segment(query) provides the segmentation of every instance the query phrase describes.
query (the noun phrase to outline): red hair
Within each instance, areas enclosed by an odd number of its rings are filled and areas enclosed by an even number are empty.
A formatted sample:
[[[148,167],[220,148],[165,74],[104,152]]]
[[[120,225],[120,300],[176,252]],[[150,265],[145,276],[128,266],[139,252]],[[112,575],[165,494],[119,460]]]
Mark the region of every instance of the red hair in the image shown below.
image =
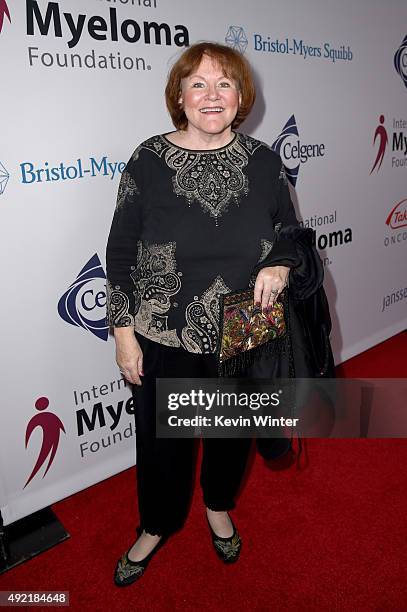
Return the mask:
[[[200,64],[204,55],[212,58],[214,62],[220,66],[227,77],[235,81],[241,96],[241,102],[231,128],[236,128],[244,121],[252,109],[256,97],[254,82],[249,64],[242,54],[230,47],[216,43],[204,41],[190,46],[180,57],[173,66],[169,74],[165,92],[166,104],[174,125],[179,130],[185,130],[188,124],[188,120],[179,102],[182,79],[188,77]]]

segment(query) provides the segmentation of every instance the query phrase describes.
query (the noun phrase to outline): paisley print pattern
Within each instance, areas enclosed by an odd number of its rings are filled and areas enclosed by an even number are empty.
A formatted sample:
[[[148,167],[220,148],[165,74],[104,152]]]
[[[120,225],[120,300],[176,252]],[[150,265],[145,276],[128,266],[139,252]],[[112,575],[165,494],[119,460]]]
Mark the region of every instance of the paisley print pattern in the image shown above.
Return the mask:
[[[182,331],[182,339],[184,346],[188,351],[196,353],[210,353],[215,352],[217,345],[219,333],[220,301],[220,295],[229,293],[230,289],[225,283],[221,276],[217,276],[211,286],[204,292],[200,298],[196,296],[194,302],[188,304],[185,310],[185,316],[187,324]]]
[[[112,286],[108,279],[106,285],[107,306],[108,304],[107,313],[107,324],[111,326],[123,327],[125,326],[134,325],[134,318],[129,311],[129,298],[121,289],[119,285]]]
[[[278,179],[283,181],[283,184],[287,186],[288,185],[288,181],[285,168],[284,165],[282,165],[280,171]]]
[[[261,239],[260,244],[261,250],[261,254],[258,263],[262,262],[268,256],[271,251],[274,243],[266,239]]]
[[[222,214],[226,212],[230,203],[239,204],[241,200],[249,191],[248,178],[242,170],[247,166],[249,158],[262,143],[248,136],[237,134],[234,139],[229,145],[216,150],[198,151],[185,150],[172,144],[162,136],[155,136],[144,142],[142,146],[154,152],[160,157],[164,156],[166,164],[175,172],[172,180],[174,193],[185,198],[190,207],[195,201],[200,204],[204,212],[208,213],[217,223]]]
[[[116,204],[116,211],[120,209],[123,205],[126,200],[126,197],[133,197],[134,195],[139,193],[137,186],[133,178],[129,172],[125,170],[122,175],[119,186]]]
[[[138,249],[137,264],[131,274],[132,279],[135,285],[135,311],[134,324],[137,331],[148,338],[171,346],[180,347],[180,342],[175,329],[169,330],[168,325],[168,312],[171,306],[170,298],[178,293],[181,287],[181,274],[176,272],[175,243],[171,242],[166,244],[149,244],[140,240],[137,245]]]

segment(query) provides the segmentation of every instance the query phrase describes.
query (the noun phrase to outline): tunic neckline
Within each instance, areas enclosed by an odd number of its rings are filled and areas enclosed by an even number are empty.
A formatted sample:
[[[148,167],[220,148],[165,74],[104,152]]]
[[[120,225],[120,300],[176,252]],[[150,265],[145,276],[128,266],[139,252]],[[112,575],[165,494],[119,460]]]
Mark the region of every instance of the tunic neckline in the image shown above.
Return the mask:
[[[232,132],[234,135],[233,139],[227,144],[221,147],[216,148],[212,149],[190,149],[177,145],[172,142],[167,138],[167,134],[170,134],[174,132],[170,132],[165,134],[161,134],[160,136],[165,142],[167,144],[175,148],[186,152],[195,153],[205,153],[209,154],[219,152],[227,149],[233,145],[237,141],[239,133],[235,132]]]

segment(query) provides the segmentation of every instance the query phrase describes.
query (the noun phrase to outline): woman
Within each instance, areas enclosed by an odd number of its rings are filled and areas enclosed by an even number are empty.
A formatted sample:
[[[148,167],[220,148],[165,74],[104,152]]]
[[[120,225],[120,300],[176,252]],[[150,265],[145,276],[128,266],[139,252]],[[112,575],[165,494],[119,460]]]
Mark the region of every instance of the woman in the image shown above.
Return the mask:
[[[142,575],[153,555],[185,519],[191,489],[194,439],[155,439],[155,378],[160,377],[213,377],[217,375],[216,352],[219,326],[219,298],[223,294],[246,287],[252,274],[256,270],[255,299],[267,310],[286,285],[291,263],[289,241],[273,243],[273,226],[277,221],[283,226],[298,226],[281,160],[265,143],[234,131],[249,114],[255,99],[255,91],[248,62],[237,52],[220,44],[204,42],[189,47],[172,67],[166,88],[166,103],[176,130],[168,134],[153,136],[138,146],[123,172],[107,248],[108,321],[114,328],[117,362],[126,379],[133,384],[136,401],[137,484],[140,519],[139,538],[119,560],[115,573],[115,583],[120,586],[132,583]],[[250,444],[248,439],[204,439],[200,482],[211,536],[216,551],[224,562],[237,561],[242,539],[228,513],[235,505],[235,498],[243,477]],[[266,266],[272,248],[274,264]],[[279,248],[284,254],[279,262]]]

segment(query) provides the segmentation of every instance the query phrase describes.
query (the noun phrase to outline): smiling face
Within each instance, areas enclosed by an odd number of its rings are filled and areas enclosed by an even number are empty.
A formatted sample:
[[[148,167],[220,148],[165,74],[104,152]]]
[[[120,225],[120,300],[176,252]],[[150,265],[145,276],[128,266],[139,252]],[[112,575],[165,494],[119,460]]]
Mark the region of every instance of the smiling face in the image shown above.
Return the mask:
[[[241,98],[236,82],[224,75],[222,68],[205,54],[198,68],[190,75],[182,80],[179,102],[182,106],[188,121],[187,132],[197,132],[201,135],[216,135],[231,132],[231,125],[237,113]]]

